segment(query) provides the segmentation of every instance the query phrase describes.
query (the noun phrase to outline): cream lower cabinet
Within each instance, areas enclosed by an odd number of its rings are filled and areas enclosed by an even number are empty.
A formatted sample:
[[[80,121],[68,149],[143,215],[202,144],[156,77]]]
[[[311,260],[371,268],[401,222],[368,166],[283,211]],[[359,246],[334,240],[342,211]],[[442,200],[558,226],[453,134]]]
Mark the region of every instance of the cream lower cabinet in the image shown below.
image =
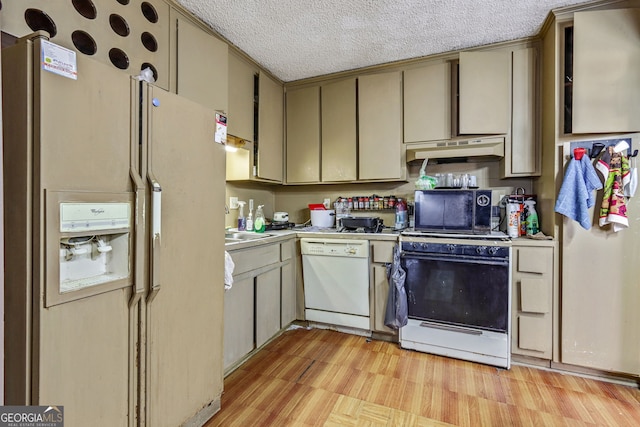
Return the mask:
[[[371,276],[373,297],[371,299],[373,307],[371,311],[373,314],[372,329],[374,332],[397,335],[397,331],[387,327],[384,323],[387,299],[389,291],[389,282],[387,276],[387,264],[393,262],[393,248],[397,243],[394,241],[370,241],[371,259]]]
[[[281,269],[278,267],[256,276],[255,281],[255,327],[256,347],[259,348],[280,330],[280,299],[281,295],[280,288]]]
[[[515,354],[549,360],[555,359],[553,354],[558,351],[556,341],[558,337],[557,308],[558,303],[557,266],[555,242],[514,241],[513,247],[512,300],[512,338],[511,353]]]
[[[292,239],[281,243],[281,259],[282,263],[281,272],[281,326],[284,328],[297,318],[297,314],[296,269],[296,239]]]
[[[289,325],[296,317],[295,238],[275,243],[229,251],[235,265],[234,272],[234,282],[231,288],[225,291],[224,302],[224,369],[227,374],[241,364],[252,351],[261,347],[279,332],[281,328]]]

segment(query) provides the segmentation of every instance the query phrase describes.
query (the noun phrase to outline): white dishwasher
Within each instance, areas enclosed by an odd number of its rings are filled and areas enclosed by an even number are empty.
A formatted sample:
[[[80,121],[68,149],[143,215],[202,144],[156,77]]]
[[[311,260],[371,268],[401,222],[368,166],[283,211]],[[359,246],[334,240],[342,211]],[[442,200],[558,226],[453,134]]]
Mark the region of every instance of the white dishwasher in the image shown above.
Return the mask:
[[[370,330],[369,273],[369,240],[356,240],[317,238],[302,238],[301,243],[305,304],[305,312],[307,321],[319,322],[327,324]]]

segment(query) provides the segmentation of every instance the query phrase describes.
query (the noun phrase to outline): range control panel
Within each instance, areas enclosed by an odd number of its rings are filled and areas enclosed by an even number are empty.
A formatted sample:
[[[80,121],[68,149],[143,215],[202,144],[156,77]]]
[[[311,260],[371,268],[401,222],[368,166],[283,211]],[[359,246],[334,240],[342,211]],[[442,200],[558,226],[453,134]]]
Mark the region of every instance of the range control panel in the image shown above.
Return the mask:
[[[302,255],[332,256],[341,257],[368,258],[369,254],[369,244],[368,240],[325,239],[301,239],[301,251]]]

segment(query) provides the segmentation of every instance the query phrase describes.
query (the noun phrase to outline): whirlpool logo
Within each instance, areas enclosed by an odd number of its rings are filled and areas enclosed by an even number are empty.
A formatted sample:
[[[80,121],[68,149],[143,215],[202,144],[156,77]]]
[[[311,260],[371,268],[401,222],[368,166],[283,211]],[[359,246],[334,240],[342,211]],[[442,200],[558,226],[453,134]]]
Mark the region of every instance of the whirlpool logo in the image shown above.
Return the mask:
[[[0,427],[64,427],[64,413],[63,406],[0,406]]]

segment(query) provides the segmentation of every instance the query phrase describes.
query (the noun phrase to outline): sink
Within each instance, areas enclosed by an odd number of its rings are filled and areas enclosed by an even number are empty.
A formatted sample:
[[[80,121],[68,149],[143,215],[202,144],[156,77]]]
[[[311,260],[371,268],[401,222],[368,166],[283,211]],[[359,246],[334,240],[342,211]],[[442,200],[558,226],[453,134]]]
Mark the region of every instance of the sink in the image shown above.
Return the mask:
[[[225,234],[225,243],[230,243],[248,240],[254,240],[272,236],[269,234],[263,234],[244,232],[229,232]]]

